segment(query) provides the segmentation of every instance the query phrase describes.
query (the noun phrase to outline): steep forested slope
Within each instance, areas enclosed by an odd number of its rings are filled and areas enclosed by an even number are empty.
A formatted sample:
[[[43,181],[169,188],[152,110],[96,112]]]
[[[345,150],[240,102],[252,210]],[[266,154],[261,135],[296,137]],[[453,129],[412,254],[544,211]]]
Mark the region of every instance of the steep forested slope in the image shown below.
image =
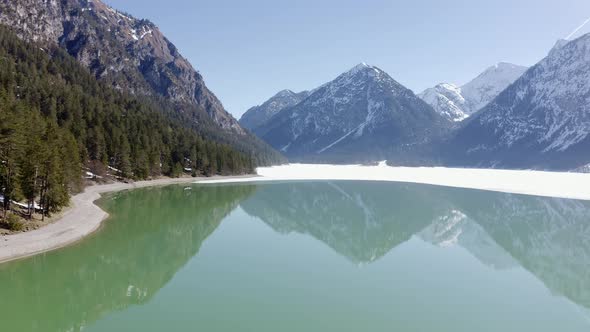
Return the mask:
[[[161,103],[145,101],[116,90],[96,80],[90,72],[64,51],[56,47],[48,49],[32,43],[23,42],[7,28],[0,26],[0,190],[7,209],[11,200],[26,198],[31,201],[39,197],[42,204],[50,210],[56,210],[67,202],[68,190],[78,188],[83,164],[110,166],[118,170],[120,176],[140,179],[161,175],[177,176],[190,167],[193,174],[223,174],[252,172],[253,164],[252,158],[227,146],[204,139],[193,130],[185,128],[179,122],[163,115]]]
[[[161,104],[158,108],[167,117],[179,119],[185,127],[196,130],[203,136],[221,143],[228,144],[253,158],[257,164],[270,164],[282,162],[282,156],[256,137],[242,128],[205,84],[204,78],[180,53],[176,46],[150,21],[136,18],[128,14],[115,10],[99,0],[66,0],[56,1],[34,0],[0,0],[0,23],[7,25],[23,40],[36,42],[44,48],[59,47],[66,51],[88,70],[96,79],[117,90]]]

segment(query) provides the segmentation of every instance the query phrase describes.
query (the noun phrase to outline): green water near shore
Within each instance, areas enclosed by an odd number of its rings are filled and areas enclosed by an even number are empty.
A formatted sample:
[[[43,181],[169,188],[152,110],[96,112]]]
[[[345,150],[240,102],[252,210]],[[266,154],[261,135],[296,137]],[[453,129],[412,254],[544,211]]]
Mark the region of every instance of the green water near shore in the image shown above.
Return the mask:
[[[169,186],[109,194],[99,204],[112,215],[99,232],[75,246],[0,266],[1,331],[445,331],[587,331],[590,327],[590,202],[395,183],[339,181],[226,185]]]

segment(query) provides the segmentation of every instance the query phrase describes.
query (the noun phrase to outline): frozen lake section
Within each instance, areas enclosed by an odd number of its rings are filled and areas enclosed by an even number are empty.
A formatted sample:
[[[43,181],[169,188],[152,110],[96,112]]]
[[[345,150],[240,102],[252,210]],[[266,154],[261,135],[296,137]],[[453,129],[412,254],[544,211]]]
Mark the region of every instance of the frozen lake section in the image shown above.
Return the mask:
[[[259,177],[244,178],[217,179],[199,182],[204,183],[231,183],[272,181],[339,180],[383,181],[417,183],[462,188],[475,189],[540,196],[586,200],[590,200],[590,174],[563,172],[552,172],[525,170],[476,169],[460,168],[430,167],[391,167],[382,162],[375,166],[351,165],[295,164],[260,168],[256,169]]]

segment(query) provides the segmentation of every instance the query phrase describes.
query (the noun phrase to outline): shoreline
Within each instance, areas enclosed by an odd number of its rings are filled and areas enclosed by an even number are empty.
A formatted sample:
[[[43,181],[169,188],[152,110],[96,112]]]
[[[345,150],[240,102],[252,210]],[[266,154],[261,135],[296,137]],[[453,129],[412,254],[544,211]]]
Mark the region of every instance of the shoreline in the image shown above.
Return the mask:
[[[53,223],[33,231],[11,235],[0,236],[0,264],[36,255],[68,246],[81,240],[97,231],[109,214],[93,203],[105,193],[139,188],[180,184],[222,184],[282,181],[373,181],[411,183],[499,192],[566,199],[590,200],[590,174],[549,172],[522,170],[470,169],[432,167],[390,167],[383,164],[377,166],[296,164],[261,168],[257,169],[258,175],[222,176],[207,178],[167,178],[129,183],[117,183],[88,186],[83,192],[72,197],[71,206],[61,217]]]
[[[165,178],[153,180],[140,181],[133,183],[123,183],[119,182],[110,184],[94,185],[85,188],[83,192],[71,197],[71,204],[59,219],[54,222],[43,227],[32,231],[10,235],[0,236],[0,264],[25,258],[66,247],[73,244],[98,231],[109,214],[93,203],[101,198],[101,194],[133,189],[180,184],[189,184],[205,182],[219,178],[226,180],[258,177],[254,175],[245,175],[243,176],[223,176],[207,178]]]

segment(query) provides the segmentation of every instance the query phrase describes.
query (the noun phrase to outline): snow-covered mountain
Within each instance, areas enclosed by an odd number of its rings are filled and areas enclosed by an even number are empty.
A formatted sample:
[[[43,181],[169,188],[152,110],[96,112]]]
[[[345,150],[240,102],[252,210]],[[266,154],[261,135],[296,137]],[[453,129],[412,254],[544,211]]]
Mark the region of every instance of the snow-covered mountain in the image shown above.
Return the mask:
[[[470,82],[460,87],[453,84],[446,83],[442,83],[419,94],[419,97],[429,104],[442,115],[454,121],[461,121],[484,107],[524,73],[527,69],[527,67],[501,62],[487,69]]]
[[[466,113],[471,114],[483,108],[489,103],[511,84],[524,74],[528,68],[524,66],[501,62],[487,69],[473,80],[461,87],[462,94],[466,101]]]
[[[248,129],[253,130],[267,122],[273,116],[282,110],[288,107],[291,107],[297,104],[307,97],[310,93],[309,91],[305,91],[297,93],[287,89],[281,91],[262,104],[251,108],[243,114],[239,121],[242,126]]]
[[[410,152],[417,151],[416,147],[427,143],[451,125],[442,117],[410,90],[401,85],[379,68],[362,63],[328,83],[316,89],[305,99],[293,107],[287,108],[277,114],[269,121],[255,130],[256,134],[277,149],[281,151],[293,160],[350,162],[378,160],[402,155],[407,159]]]
[[[551,51],[548,56],[530,69],[481,111],[466,121],[451,140],[449,146],[452,152],[449,161],[454,164],[486,166],[564,169],[573,169],[590,164],[590,79],[590,33],[568,43],[558,43]]]
[[[417,95],[436,110],[441,115],[453,121],[461,121],[470,116],[466,109],[467,107],[466,102],[461,92],[461,88],[453,84],[446,83],[442,83],[428,89]]]

